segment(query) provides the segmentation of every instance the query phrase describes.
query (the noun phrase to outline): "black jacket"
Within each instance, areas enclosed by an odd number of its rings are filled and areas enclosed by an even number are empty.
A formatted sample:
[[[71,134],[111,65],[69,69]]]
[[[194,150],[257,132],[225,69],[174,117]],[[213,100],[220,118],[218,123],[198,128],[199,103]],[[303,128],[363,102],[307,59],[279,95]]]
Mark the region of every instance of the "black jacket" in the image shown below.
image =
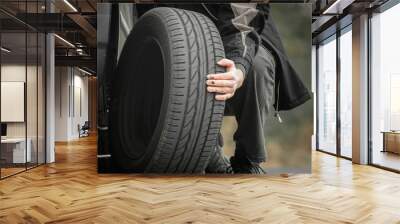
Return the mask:
[[[277,78],[276,76],[277,87],[275,90],[276,94],[279,98],[277,102],[275,102],[275,106],[277,110],[288,110],[296,107],[304,103],[312,97],[309,91],[305,86],[295,69],[291,64],[287,55],[284,48],[278,32],[272,19],[273,18],[269,18],[266,23],[261,34],[263,45],[269,49],[273,52],[276,58],[278,63],[277,70]],[[266,9],[269,11],[269,4]]]
[[[232,3],[228,4],[188,4],[162,5],[172,7],[181,8],[198,12],[206,15],[213,20],[221,34],[225,50],[226,58],[233,60],[238,68],[242,70],[246,76],[253,64],[253,60],[261,44],[273,53],[277,63],[275,81],[276,85],[275,94],[275,102],[274,106],[277,111],[284,110],[289,110],[302,104],[311,98],[311,96],[298,74],[290,62],[284,48],[278,32],[270,15],[270,4],[245,3]],[[148,5],[144,10],[139,4],[138,9],[140,14],[148,10]],[[161,5],[153,5],[153,7]]]

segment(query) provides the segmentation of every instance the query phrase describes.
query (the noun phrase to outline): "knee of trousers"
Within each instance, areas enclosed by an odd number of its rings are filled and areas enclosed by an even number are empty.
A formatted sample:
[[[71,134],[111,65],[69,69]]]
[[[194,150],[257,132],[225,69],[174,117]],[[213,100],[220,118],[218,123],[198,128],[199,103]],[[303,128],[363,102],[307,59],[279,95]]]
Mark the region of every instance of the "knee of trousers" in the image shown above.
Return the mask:
[[[271,55],[266,52],[257,54],[255,58],[252,68],[246,76],[246,84],[247,88],[256,99],[262,109],[266,109],[267,111],[271,111],[274,103],[275,95],[275,64],[274,60]]]
[[[271,52],[263,47],[260,47],[260,48],[253,62],[252,70],[249,74],[254,81],[259,82],[265,82],[265,84],[274,84],[275,80],[275,72],[276,66],[275,59]]]

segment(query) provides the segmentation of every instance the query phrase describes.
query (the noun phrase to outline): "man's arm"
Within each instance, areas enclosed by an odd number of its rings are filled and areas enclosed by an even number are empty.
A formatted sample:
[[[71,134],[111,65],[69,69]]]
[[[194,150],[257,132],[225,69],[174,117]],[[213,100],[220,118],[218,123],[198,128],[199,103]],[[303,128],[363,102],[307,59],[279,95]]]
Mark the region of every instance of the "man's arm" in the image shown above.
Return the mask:
[[[249,71],[251,67],[258,48],[261,41],[257,29],[260,29],[264,22],[263,15],[260,14],[256,3],[230,3],[232,4],[208,5],[204,5],[204,6],[214,20],[219,31],[225,48],[226,59],[221,60],[218,64],[227,68],[227,73],[217,74],[209,74],[207,83],[209,92],[213,92],[220,93],[216,95],[216,100],[226,100],[232,97],[237,89],[241,86],[246,75]]]

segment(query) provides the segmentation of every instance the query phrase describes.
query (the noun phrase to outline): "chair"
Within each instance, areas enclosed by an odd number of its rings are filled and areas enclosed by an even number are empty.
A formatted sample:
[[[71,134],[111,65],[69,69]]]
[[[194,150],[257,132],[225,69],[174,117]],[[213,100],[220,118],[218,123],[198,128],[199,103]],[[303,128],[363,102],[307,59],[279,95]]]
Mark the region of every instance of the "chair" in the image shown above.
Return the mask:
[[[85,121],[85,122],[81,127],[78,123],[78,126],[79,138],[84,137],[90,136],[89,135],[90,125],[89,121]]]

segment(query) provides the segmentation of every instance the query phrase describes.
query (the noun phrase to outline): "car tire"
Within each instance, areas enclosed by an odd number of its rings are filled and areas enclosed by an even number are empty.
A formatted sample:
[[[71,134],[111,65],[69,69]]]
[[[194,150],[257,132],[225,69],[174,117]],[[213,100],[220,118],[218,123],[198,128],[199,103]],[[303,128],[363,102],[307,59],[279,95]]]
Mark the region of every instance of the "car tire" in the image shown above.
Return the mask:
[[[224,68],[217,65],[217,61],[224,59],[224,50],[220,35],[213,22],[204,15],[190,11],[172,8],[161,7],[150,10],[141,17],[135,25],[125,43],[119,59],[115,78],[111,87],[112,95],[110,117],[110,142],[113,160],[122,171],[157,173],[203,173],[207,165],[216,143],[224,112],[224,102],[215,100],[215,95],[206,91],[206,74],[225,72]]]

